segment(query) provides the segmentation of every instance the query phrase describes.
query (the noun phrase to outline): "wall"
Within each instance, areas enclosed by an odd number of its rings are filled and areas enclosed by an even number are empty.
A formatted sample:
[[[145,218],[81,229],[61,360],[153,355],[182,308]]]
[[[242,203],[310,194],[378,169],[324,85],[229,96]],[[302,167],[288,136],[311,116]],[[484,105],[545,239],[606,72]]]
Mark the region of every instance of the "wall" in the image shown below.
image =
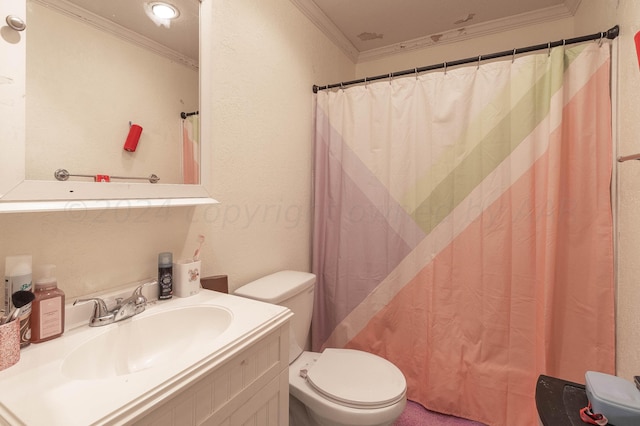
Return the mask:
[[[192,256],[199,233],[207,236],[202,256],[204,275],[229,274],[231,289],[259,276],[283,268],[308,270],[310,253],[310,192],[312,129],[312,85],[317,82],[352,78],[355,66],[334,46],[289,1],[273,0],[214,0],[216,48],[214,75],[202,77],[215,79],[215,106],[213,152],[213,196],[222,202],[217,206],[111,210],[107,211],[12,214],[0,214],[0,273],[4,274],[4,257],[13,254],[32,253],[35,264],[56,263],[59,283],[69,299],[151,277],[156,274],[157,252],[172,251],[175,257]]]
[[[213,262],[216,272],[230,274],[232,289],[264,274],[284,268],[310,270],[312,127],[312,85],[320,81],[333,81],[354,75],[354,65],[313,26],[289,1],[264,0],[214,1],[216,50],[213,76],[215,89],[213,180],[214,196],[223,203],[216,209],[198,208],[194,228],[206,227],[211,230],[213,239],[205,254],[205,259]]]

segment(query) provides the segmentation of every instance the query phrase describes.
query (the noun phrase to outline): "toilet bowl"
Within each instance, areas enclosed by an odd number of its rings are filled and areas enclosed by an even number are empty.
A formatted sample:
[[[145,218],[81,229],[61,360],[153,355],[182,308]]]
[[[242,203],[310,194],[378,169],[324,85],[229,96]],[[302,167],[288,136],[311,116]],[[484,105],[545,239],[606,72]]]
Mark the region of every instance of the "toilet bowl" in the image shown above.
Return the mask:
[[[397,367],[383,358],[361,351],[345,349],[326,349],[323,353],[303,352],[289,367],[289,383],[290,395],[303,405],[310,419],[299,421],[291,419],[290,425],[310,425],[331,426],[354,425],[378,426],[391,425],[400,415],[406,406],[406,383],[403,375]],[[295,401],[289,409],[296,409]]]
[[[237,289],[234,294],[240,296],[288,307],[294,314],[290,328],[289,379],[290,405],[290,426],[382,426],[391,425],[400,416],[406,404],[406,380],[401,371],[392,363],[377,355],[358,350],[329,348],[321,352],[304,351],[310,328],[315,279],[313,274],[295,271],[281,271],[259,279]]]

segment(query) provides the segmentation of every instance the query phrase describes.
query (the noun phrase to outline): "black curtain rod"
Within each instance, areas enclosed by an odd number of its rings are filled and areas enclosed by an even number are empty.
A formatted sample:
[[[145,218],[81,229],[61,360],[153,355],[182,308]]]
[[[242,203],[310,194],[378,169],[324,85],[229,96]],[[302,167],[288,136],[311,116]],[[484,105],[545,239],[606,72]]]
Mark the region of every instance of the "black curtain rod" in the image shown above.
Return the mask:
[[[559,46],[579,43],[606,38],[609,39],[615,39],[619,34],[619,26],[617,25],[607,31],[579,37],[526,47],[474,57],[431,65],[382,75],[322,86],[313,85],[313,92],[316,93],[320,90],[325,90],[335,88],[342,88],[346,86],[384,79],[429,71],[471,63],[478,63],[483,60],[488,60],[546,49],[550,49]]]
[[[181,112],[180,115],[182,119],[185,119],[190,116],[194,115],[198,115],[199,113],[199,111],[194,111],[196,112]]]

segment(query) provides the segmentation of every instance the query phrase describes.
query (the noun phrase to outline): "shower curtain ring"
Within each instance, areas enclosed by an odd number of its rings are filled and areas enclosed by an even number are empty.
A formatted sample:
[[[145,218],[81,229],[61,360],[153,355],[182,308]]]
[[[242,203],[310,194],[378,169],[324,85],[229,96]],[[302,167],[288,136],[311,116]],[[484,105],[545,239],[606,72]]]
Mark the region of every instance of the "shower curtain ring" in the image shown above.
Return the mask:
[[[392,82],[393,73],[389,73],[389,84],[393,83]]]
[[[481,68],[480,67],[480,63],[482,58],[482,55],[479,55],[478,58],[477,69]]]
[[[447,62],[444,62],[444,75],[448,74],[447,73]]]
[[[516,51],[518,49],[514,48],[512,54],[512,63],[516,62],[515,61]]]
[[[417,81],[418,79],[418,70],[416,66],[415,68],[415,75]]]
[[[367,77],[364,77],[364,84],[365,88],[368,88],[367,79]]]
[[[344,90],[343,82],[340,82],[340,88],[343,92]]]
[[[551,53],[551,42],[548,42],[548,57],[550,57]]]
[[[603,38],[605,33],[601,32],[600,34],[600,38],[598,43],[598,47],[602,47],[603,42]]]

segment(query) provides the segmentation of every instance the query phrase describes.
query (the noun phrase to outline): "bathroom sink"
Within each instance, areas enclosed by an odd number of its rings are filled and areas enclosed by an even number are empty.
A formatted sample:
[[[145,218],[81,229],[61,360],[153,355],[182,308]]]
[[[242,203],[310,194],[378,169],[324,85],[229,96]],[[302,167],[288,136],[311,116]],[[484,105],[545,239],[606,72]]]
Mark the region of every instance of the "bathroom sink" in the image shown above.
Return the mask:
[[[94,307],[89,304],[65,305],[65,331],[62,336],[41,344],[33,344],[21,351],[19,363],[0,371],[0,385],[11,392],[0,391],[0,425],[65,426],[149,424],[167,423],[166,412],[190,418],[175,420],[175,424],[194,423],[194,413],[215,409],[231,415],[231,405],[214,402],[222,398],[250,397],[249,388],[257,389],[276,373],[276,363],[282,375],[288,368],[282,346],[288,340],[291,311],[287,308],[205,289],[192,296],[157,300],[157,289],[150,289],[146,310],[130,318],[104,326],[90,327],[90,320]],[[100,295],[109,305],[117,298],[130,296],[137,286],[137,282]],[[202,383],[215,383],[215,401],[204,394]],[[264,383],[257,375],[264,374]],[[200,407],[202,401],[211,402]]]
[[[198,361],[194,358],[204,353],[209,345],[230,326],[233,317],[232,313],[223,307],[210,305],[195,305],[172,309],[150,314],[144,313],[127,320],[107,326],[104,332],[86,341],[69,353],[64,360],[61,367],[62,374],[68,378],[78,380],[87,380],[102,379],[131,374],[168,363],[186,360]]]

